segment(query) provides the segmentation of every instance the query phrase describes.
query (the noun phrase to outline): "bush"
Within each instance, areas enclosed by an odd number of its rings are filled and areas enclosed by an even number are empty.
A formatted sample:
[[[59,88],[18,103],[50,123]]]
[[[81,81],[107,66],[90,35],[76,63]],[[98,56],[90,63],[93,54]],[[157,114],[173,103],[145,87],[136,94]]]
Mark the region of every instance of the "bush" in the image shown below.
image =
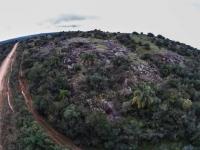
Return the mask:
[[[126,57],[122,56],[119,56],[115,57],[112,61],[112,62],[115,68],[119,69],[120,70],[127,70],[128,69],[130,65],[130,60]]]
[[[75,64],[73,67],[73,71],[77,72],[81,71],[81,65],[79,64]]]
[[[160,100],[159,99],[155,97],[155,93],[150,86],[146,85],[142,85],[141,87],[140,85],[140,90],[136,90],[134,93],[134,98],[133,96],[132,104],[133,106],[136,105],[138,109],[145,108],[146,106],[146,108],[150,107],[154,104],[156,104],[160,102]]]
[[[37,97],[34,101],[34,107],[41,115],[45,116],[48,114],[45,112],[49,112],[47,111],[49,107],[49,102],[43,98],[41,97]]]
[[[166,38],[161,35],[157,35],[157,38],[161,39],[165,39]]]
[[[93,65],[95,61],[96,56],[94,55],[96,54],[88,53],[83,53],[80,57],[84,64],[90,66],[88,65]]]
[[[59,92],[59,98],[61,101],[65,99],[65,98],[69,96],[69,91],[67,90],[60,89]]]
[[[144,47],[146,50],[150,50],[151,48],[149,43],[146,43],[145,42]]]
[[[89,75],[86,80],[86,83],[89,87],[89,89],[97,91],[101,91],[107,89],[109,84],[108,83],[109,79],[108,81],[108,78],[97,73],[96,73],[92,75]]]
[[[151,33],[148,33],[147,36],[151,37],[155,37],[155,35]]]
[[[122,35],[118,35],[116,38],[120,43],[126,46],[126,47],[131,49],[134,50],[136,49],[136,41],[135,43],[134,39],[131,38],[130,34],[120,34]]]
[[[77,105],[70,104],[72,105],[67,106],[64,111],[63,115],[65,119],[69,121],[73,118],[79,118],[80,116],[80,112],[78,112],[78,110],[76,106]]]
[[[192,101],[188,99],[182,99],[182,108],[185,110],[187,110],[191,108],[192,106]]]
[[[34,63],[33,67],[31,68],[28,74],[28,79],[34,82],[38,82],[42,76],[41,77],[43,70],[42,65],[38,63]]]

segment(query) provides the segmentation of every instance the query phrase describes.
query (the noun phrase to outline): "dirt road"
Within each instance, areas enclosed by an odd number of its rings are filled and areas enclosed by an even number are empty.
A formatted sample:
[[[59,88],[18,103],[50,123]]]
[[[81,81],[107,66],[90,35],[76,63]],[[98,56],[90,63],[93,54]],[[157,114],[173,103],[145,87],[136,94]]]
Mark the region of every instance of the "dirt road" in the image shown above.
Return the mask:
[[[11,51],[8,55],[4,60],[0,67],[0,109],[1,111],[3,99],[5,98],[6,94],[8,94],[7,96],[8,96],[9,105],[11,106],[9,99],[10,100],[9,94],[8,87],[7,87],[9,82],[9,78],[7,82],[6,79],[6,78],[8,74],[9,69],[14,61],[16,49],[17,49],[18,43],[16,43]]]
[[[18,44],[19,43],[16,43],[13,48],[1,64],[0,69],[0,150],[4,149],[3,148],[2,144],[3,140],[2,133],[3,135],[2,128],[3,124],[3,120],[5,116],[5,114],[3,114],[3,109],[2,109],[4,106],[4,101],[7,95],[8,104],[13,113],[14,111],[14,110],[11,103],[11,90],[9,86],[9,80],[10,76],[9,74],[10,68],[12,71],[12,63],[14,62],[16,51]]]

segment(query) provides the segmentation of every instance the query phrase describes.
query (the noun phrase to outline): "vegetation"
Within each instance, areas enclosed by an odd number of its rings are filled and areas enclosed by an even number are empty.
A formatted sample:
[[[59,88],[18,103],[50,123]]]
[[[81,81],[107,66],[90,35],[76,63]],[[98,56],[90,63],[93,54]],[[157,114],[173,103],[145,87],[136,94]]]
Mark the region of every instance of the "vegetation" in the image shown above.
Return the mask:
[[[8,137],[10,137],[3,147],[7,150],[56,150],[68,150],[63,147],[55,144],[48,136],[45,132],[43,128],[35,121],[31,113],[29,112],[25,103],[25,101],[20,93],[19,88],[17,77],[19,72],[18,72],[20,60],[21,56],[17,57],[19,58],[16,62],[13,67],[13,70],[11,78],[12,82],[12,89],[14,100],[14,107],[15,113],[8,116],[6,123],[7,127],[5,128],[9,128]],[[43,104],[42,109],[45,109],[47,105]],[[9,126],[13,126],[10,129]],[[16,140],[11,140],[11,139],[15,139]]]
[[[158,150],[191,150],[200,150],[200,51],[187,45],[177,42],[172,41],[160,35],[156,36],[151,33],[147,34],[131,33],[109,33],[95,30],[87,32],[64,32],[32,38],[21,42],[18,52],[18,63],[15,64],[15,74],[12,75],[16,89],[18,83],[15,77],[18,71],[21,56],[19,54],[24,52],[24,58],[22,63],[22,67],[29,84],[29,90],[33,98],[34,106],[38,113],[46,119],[48,123],[61,133],[70,138],[76,145],[88,150],[147,150],[151,149]],[[15,93],[17,101],[16,103],[19,113],[16,117],[19,122],[17,127],[21,133],[18,133],[18,147],[22,145],[22,149],[58,149],[46,136],[27,111],[20,93]]]
[[[132,102],[133,107],[135,105],[136,105],[138,109],[144,108],[147,107],[151,107],[152,105],[156,106],[155,105],[161,101],[156,97],[155,98],[155,94],[154,92],[151,88],[150,86],[144,86],[143,85],[142,90],[137,90],[134,92],[134,96]],[[187,103],[184,105],[188,105],[187,104],[189,105],[187,102],[184,103]]]

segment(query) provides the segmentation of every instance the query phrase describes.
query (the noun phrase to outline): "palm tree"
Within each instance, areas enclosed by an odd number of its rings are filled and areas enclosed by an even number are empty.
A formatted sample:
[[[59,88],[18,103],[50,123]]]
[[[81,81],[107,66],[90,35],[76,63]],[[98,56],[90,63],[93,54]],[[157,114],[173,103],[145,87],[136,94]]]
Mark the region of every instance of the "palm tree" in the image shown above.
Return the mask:
[[[138,109],[143,108],[145,104],[143,100],[143,95],[141,91],[140,90],[136,90],[134,93],[134,96],[132,102],[133,107],[134,105],[138,105],[137,106]]]
[[[60,89],[59,92],[59,98],[60,100],[64,100],[69,94],[68,90],[66,90]]]
[[[145,107],[149,107],[154,103],[160,102],[154,97],[154,92],[152,90],[150,86],[148,86],[144,85],[143,87],[142,85],[142,91],[140,90],[136,90],[134,93],[134,95],[132,101],[132,105],[134,106],[136,105],[138,109],[144,108]]]
[[[89,65],[93,65],[95,60],[95,55],[90,53],[83,53],[85,54],[81,55],[81,59],[84,64]]]

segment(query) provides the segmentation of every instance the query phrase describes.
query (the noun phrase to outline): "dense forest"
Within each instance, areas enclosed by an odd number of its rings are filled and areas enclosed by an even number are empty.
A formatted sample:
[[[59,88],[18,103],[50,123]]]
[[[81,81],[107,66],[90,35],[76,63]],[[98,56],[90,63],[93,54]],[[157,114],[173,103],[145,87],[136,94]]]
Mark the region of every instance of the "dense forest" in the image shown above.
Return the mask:
[[[12,85],[14,96],[15,109],[17,113],[9,119],[15,119],[13,125],[17,131],[12,131],[13,136],[17,138],[7,148],[12,149],[42,150],[46,149],[51,150],[65,149],[55,145],[47,136],[28,111],[21,94],[18,90],[18,77],[20,65],[28,82],[29,90],[33,99],[34,109],[55,129],[73,141],[76,145],[85,150],[196,150],[200,149],[200,51],[197,49],[182,43],[173,41],[160,35],[156,36],[151,33],[146,34],[134,32],[132,33],[112,33],[96,30],[92,31],[84,32],[79,31],[73,32],[64,32],[42,35],[33,37],[20,41],[19,47],[17,51],[17,56],[12,75]],[[2,61],[13,44],[5,44],[0,46],[0,61]]]

